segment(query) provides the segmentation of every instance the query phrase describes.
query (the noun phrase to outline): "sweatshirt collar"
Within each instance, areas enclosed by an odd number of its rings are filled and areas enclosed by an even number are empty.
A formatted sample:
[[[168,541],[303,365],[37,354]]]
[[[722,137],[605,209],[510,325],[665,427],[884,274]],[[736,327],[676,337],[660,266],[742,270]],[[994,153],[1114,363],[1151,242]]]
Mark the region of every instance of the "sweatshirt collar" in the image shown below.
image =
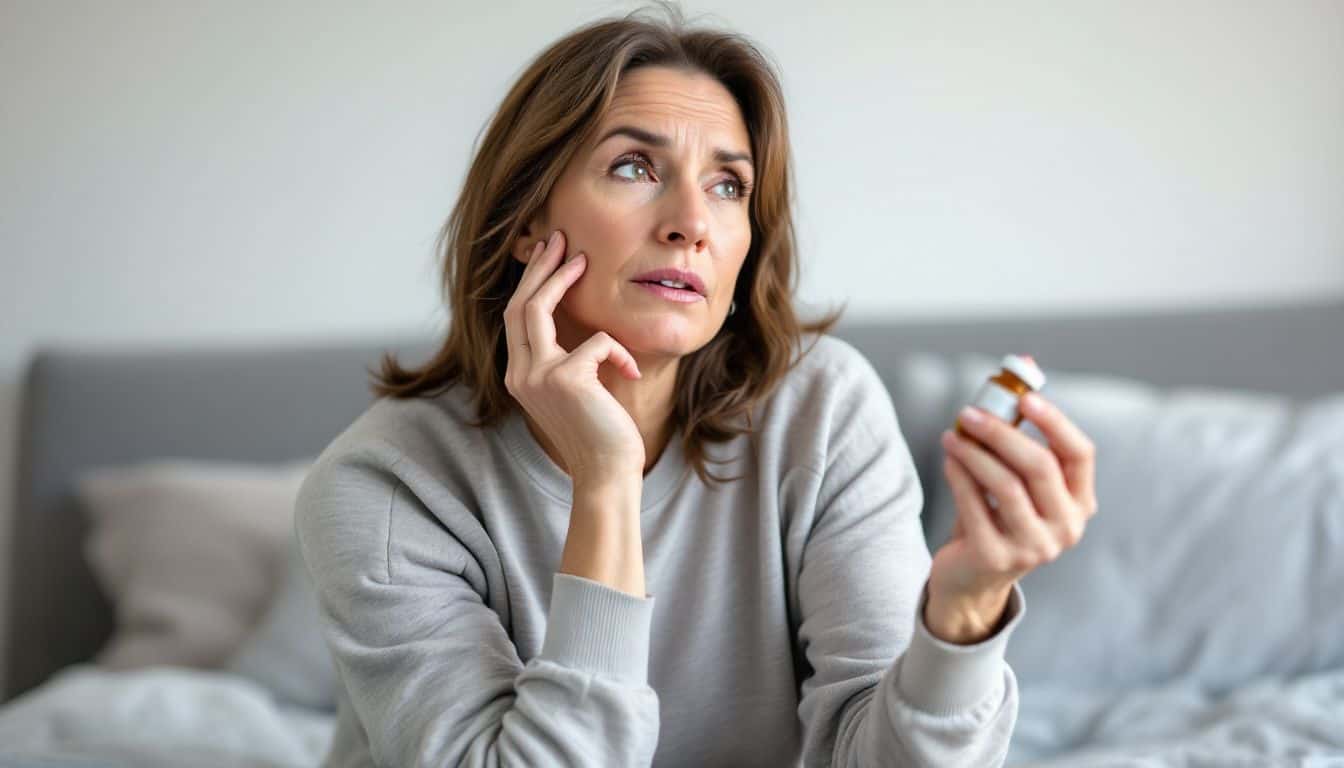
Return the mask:
[[[529,430],[520,407],[514,407],[509,409],[501,424],[502,438],[521,468],[539,488],[567,506],[572,505],[572,482],[570,477],[552,460]],[[655,464],[643,478],[640,509],[644,514],[657,506],[681,483],[690,469],[681,444],[682,430],[676,430]]]

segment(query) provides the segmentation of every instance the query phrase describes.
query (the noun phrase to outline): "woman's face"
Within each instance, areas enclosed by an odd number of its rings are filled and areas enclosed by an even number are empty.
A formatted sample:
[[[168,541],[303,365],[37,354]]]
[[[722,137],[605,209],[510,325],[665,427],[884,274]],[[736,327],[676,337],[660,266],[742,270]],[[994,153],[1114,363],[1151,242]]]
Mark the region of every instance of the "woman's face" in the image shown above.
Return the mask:
[[[602,329],[638,357],[681,357],[708,343],[723,325],[752,238],[745,190],[755,181],[749,136],[738,106],[729,91],[713,77],[660,67],[645,67],[629,71],[618,85],[613,103],[589,143],[579,149],[551,192],[544,211],[515,251],[515,258],[526,262],[533,244],[559,228],[565,236],[567,258],[585,252],[588,266],[562,299],[555,313],[558,341],[569,350]],[[703,284],[703,295],[677,293],[691,301],[677,301],[635,279],[662,267],[692,271]]]

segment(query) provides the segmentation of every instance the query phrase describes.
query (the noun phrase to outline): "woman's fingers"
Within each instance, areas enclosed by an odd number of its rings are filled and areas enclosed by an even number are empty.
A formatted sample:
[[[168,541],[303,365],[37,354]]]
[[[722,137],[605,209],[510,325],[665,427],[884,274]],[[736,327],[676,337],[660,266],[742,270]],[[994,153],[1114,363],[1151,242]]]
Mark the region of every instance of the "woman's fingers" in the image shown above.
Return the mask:
[[[1019,477],[993,455],[973,441],[962,437],[949,430],[943,432],[943,446],[962,463],[977,483],[994,496],[999,503],[995,514],[1009,536],[1021,544],[1030,544],[1053,540],[1043,520],[1037,513],[1029,492]]]
[[[1001,534],[993,520],[992,514],[975,481],[963,464],[955,456],[944,457],[943,470],[953,494],[959,512],[954,525],[953,538],[963,531],[976,549],[988,556],[1002,556]]]
[[[563,235],[556,229],[549,239],[535,244],[521,277],[503,313],[507,346],[509,351],[509,368],[524,377],[531,368],[532,351],[524,315],[524,307],[538,286],[550,273],[545,264],[548,254],[553,261],[555,252],[563,252]]]
[[[542,245],[542,252],[538,255],[535,251],[525,268],[515,293],[525,303],[547,279],[553,271],[554,266],[559,263],[566,249],[565,236],[557,228]]]
[[[1009,423],[973,406],[967,406],[959,418],[963,428],[996,458],[1017,474],[1026,484],[1040,516],[1054,523],[1069,520],[1076,504],[1063,480],[1059,461],[1051,450]]]
[[[1094,484],[1095,470],[1095,447],[1090,438],[1078,427],[1056,406],[1038,394],[1027,394],[1021,400],[1023,416],[1037,426],[1059,459],[1064,478],[1072,495],[1085,509],[1089,516],[1097,510]]]
[[[577,280],[586,267],[586,256],[581,253],[552,272],[549,276],[524,304],[524,315],[531,354],[534,362],[545,362],[564,355],[565,351],[556,344],[556,331],[553,313],[564,294]]]
[[[530,369],[530,357],[524,320],[521,314],[522,300],[516,288],[503,313],[503,322],[506,339],[507,357],[505,380],[506,388],[512,391],[516,379],[525,376]],[[528,266],[534,263],[541,250],[541,243],[534,247]]]
[[[543,363],[565,357],[566,353],[556,342],[554,312],[565,293],[586,269],[586,255],[580,254],[565,264],[559,263],[565,251],[564,234],[556,229],[547,241],[536,245],[504,313],[506,337],[510,352],[509,368],[519,377],[525,377],[534,363]],[[605,332],[598,332],[568,355],[575,362],[590,364],[594,370],[608,360],[633,379],[640,375],[633,356]]]
[[[591,336],[571,352],[567,364],[590,365],[594,371],[604,362],[610,362],[624,373],[629,378],[639,378],[641,374],[633,357],[625,348],[606,332],[600,331]]]

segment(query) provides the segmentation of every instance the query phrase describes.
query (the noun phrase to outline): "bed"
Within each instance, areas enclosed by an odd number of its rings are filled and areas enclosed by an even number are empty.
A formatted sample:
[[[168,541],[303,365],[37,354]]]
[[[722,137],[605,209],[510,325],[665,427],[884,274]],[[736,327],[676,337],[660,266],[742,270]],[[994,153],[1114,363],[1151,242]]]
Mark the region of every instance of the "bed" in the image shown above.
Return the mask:
[[[1030,614],[1010,643],[1009,658],[1021,686],[1021,707],[1008,765],[1344,765],[1344,344],[1344,302],[1158,312],[845,322],[836,333],[865,353],[885,379],[926,489],[925,531],[935,549],[950,525],[949,500],[938,493],[936,434],[1000,354],[1030,352],[1055,377],[1046,390],[1098,438],[1100,516],[1076,552],[1031,574],[1023,584]],[[89,522],[71,490],[91,470],[167,458],[274,465],[312,457],[370,403],[366,370],[387,349],[415,361],[431,353],[429,338],[387,337],[331,343],[295,342],[248,345],[40,347],[31,358],[23,379],[16,492],[12,525],[0,738],[0,763],[8,765],[317,765],[334,722],[329,711],[280,701],[264,686],[217,666],[151,663],[112,671],[93,662],[114,634],[117,612],[88,558]],[[1180,606],[1197,606],[1187,623]],[[1199,574],[1180,565],[1202,563]]]

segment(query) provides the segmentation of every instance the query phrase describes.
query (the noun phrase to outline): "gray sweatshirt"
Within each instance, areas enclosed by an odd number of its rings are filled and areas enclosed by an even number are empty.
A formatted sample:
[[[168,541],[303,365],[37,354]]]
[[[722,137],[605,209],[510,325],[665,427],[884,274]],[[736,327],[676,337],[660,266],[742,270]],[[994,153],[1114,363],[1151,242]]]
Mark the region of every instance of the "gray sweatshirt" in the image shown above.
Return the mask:
[[[299,491],[295,522],[304,558],[317,590],[327,638],[342,682],[329,766],[822,766],[999,766],[1006,756],[1018,709],[1017,681],[1004,659],[1005,644],[1026,610],[1021,588],[1013,587],[1007,625],[979,645],[957,646],[932,637],[921,620],[931,556],[919,522],[924,496],[888,393],[874,368],[854,347],[834,337],[808,335],[803,346],[817,342],[753,415],[756,434],[709,446],[711,473],[746,477],[722,487],[702,484],[673,438],[644,479],[640,511],[647,596],[633,596],[590,579],[558,573],[571,507],[571,480],[539,446],[517,409],[495,429],[472,429],[468,391],[460,384],[433,398],[376,401],[324,450]]]

